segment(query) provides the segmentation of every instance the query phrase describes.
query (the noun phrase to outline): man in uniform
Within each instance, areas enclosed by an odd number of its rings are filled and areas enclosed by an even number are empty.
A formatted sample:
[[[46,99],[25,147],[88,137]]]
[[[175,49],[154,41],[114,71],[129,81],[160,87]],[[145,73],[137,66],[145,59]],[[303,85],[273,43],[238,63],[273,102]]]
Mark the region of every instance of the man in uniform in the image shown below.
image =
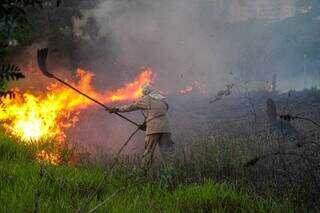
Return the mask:
[[[167,114],[169,106],[165,99],[165,97],[161,95],[159,91],[154,88],[150,85],[143,85],[141,89],[142,89],[142,96],[136,101],[133,104],[110,108],[108,111],[111,113],[122,112],[129,112],[139,110],[144,110],[147,114],[145,122],[146,128],[145,146],[145,150],[143,156],[143,166],[150,166],[153,158],[153,154],[157,144],[159,145],[160,151],[163,159],[168,162],[172,162],[174,153],[174,146],[173,142],[171,138],[171,131],[169,125],[168,115]]]

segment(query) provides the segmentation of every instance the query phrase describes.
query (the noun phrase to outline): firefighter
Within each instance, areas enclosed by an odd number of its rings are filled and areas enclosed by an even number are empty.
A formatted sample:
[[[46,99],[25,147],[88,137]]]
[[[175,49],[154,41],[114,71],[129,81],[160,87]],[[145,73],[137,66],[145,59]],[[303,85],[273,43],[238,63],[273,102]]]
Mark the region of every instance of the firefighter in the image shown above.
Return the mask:
[[[154,151],[158,143],[161,155],[165,162],[172,162],[174,153],[174,144],[171,138],[171,131],[169,126],[169,122],[167,113],[169,107],[166,101],[164,96],[160,94],[160,92],[150,85],[143,85],[141,88],[142,92],[142,96],[136,101],[132,104],[116,107],[111,108],[108,110],[110,113],[114,113],[121,112],[121,113],[134,111],[139,110],[143,110],[147,113],[145,123],[144,123],[146,132],[144,149],[143,160],[143,166],[149,167],[152,163]]]

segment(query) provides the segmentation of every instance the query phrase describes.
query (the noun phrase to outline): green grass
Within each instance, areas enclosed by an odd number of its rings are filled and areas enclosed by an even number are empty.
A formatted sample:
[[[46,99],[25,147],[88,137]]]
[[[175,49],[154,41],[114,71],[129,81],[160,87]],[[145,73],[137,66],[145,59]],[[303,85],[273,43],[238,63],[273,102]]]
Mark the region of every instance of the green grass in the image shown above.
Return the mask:
[[[0,160],[21,161],[31,161],[32,159],[32,152],[24,145],[16,143],[15,141],[4,136],[4,135],[1,130],[0,133]]]
[[[95,189],[97,184],[102,177],[104,169],[100,167],[81,168],[77,168],[66,166],[42,166],[32,161],[32,153],[23,145],[19,145],[1,136],[0,147],[0,212],[34,212],[37,206],[38,212],[75,212],[79,206],[83,204],[90,192]],[[157,179],[145,178],[146,181],[141,184],[124,191],[120,193],[100,208],[99,207],[98,212],[206,212],[294,212],[289,206],[275,201],[269,198],[263,198],[252,195],[246,192],[237,190],[226,183],[216,183],[210,179],[206,180],[201,183],[185,184],[181,184],[174,188],[163,187]],[[88,207],[92,208],[96,206],[121,187],[134,183],[138,179],[144,178],[142,174],[124,166],[119,166],[115,171],[111,177],[106,180]]]

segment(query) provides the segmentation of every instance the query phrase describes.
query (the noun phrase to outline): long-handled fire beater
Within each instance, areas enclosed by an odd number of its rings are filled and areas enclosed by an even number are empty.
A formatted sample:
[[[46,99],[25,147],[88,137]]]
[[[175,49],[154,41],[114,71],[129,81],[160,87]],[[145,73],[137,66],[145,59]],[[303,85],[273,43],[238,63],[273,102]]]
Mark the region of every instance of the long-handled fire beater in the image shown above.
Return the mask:
[[[121,147],[116,154],[116,159],[100,180],[95,190],[90,193],[87,200],[85,201],[84,205],[80,207],[77,211],[77,212],[81,212],[81,213],[87,210],[88,205],[90,202],[98,192],[106,178],[110,174],[117,163],[118,162],[118,158],[123,150],[128,144],[135,134],[140,130],[146,131],[145,130],[147,121],[146,121],[141,125],[118,113],[115,113],[115,114],[133,124],[138,127],[136,129],[129,137]],[[89,96],[77,89],[73,86],[57,77],[53,74],[48,71],[47,64],[48,48],[38,49],[37,55],[38,65],[42,73],[46,76],[54,79],[67,86],[75,91],[80,94],[94,102],[102,107],[106,110],[110,109],[111,108],[98,101]],[[95,209],[102,205],[98,205]]]
[[[75,91],[80,94],[89,99],[97,104],[101,106],[106,110],[110,109],[111,108],[98,101],[87,95],[74,87],[73,86],[57,77],[53,74],[48,71],[47,64],[48,48],[38,49],[37,55],[38,65],[42,73],[46,76],[50,78],[52,78],[67,86]],[[120,114],[119,113],[115,113],[115,114],[133,124],[138,127],[142,130],[144,129],[143,125],[139,125],[139,124]]]

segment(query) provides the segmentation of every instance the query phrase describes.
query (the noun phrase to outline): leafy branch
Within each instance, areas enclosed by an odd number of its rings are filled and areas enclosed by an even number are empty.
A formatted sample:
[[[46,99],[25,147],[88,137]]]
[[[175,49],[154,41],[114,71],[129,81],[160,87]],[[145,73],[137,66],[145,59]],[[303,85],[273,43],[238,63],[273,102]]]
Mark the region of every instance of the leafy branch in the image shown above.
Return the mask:
[[[283,114],[285,115],[280,115],[280,119],[290,122],[290,121],[297,120],[297,119],[304,120],[310,122],[316,126],[320,128],[320,124],[319,124],[313,120],[309,118],[302,117],[296,116],[289,114]]]
[[[0,100],[1,98],[5,98],[9,97],[11,99],[15,98],[15,93],[11,91],[0,91]]]
[[[28,23],[27,14],[27,9],[30,8],[43,8],[44,3],[49,1],[43,0],[1,0],[0,5],[0,25],[4,25],[2,27],[1,33],[4,33],[5,37],[10,38],[16,28],[23,27]],[[56,2],[56,6],[59,7],[62,2],[62,0],[57,0]]]
[[[8,80],[16,81],[20,79],[25,78],[25,77],[21,72],[20,68],[19,67],[15,65],[10,65],[10,64],[8,65],[3,65],[0,69],[0,78],[1,80],[5,80],[10,81]]]
[[[3,81],[17,81],[17,80],[25,78],[24,74],[23,74],[18,66],[8,64],[10,65],[2,65],[0,68],[0,80]],[[15,93],[12,91],[0,91],[0,99],[9,97],[11,99],[15,98]]]

